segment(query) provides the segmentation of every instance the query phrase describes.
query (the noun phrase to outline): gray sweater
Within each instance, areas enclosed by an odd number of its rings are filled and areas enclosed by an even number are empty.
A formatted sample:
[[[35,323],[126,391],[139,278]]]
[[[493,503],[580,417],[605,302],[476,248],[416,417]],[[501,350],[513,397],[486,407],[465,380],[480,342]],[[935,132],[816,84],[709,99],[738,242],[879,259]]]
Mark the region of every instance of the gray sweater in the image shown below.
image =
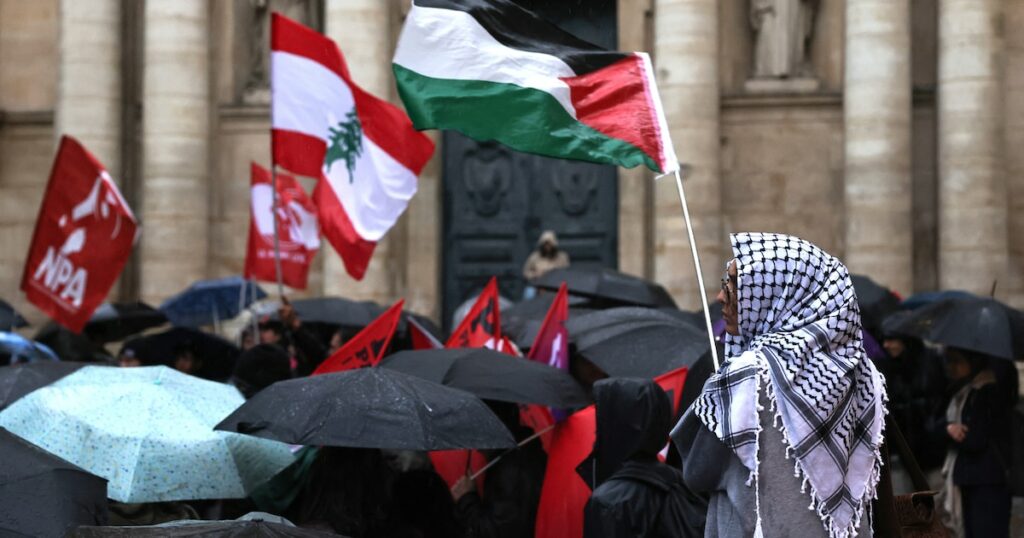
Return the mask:
[[[682,457],[684,478],[690,489],[710,496],[705,532],[705,537],[734,538],[748,538],[754,535],[756,523],[756,491],[754,485],[747,486],[749,471],[732,450],[728,449],[692,412],[692,408],[684,417],[677,439],[691,439],[689,446],[678,446]],[[828,536],[823,523],[814,510],[809,509],[811,502],[809,493],[800,493],[802,480],[794,475],[794,459],[785,459],[785,448],[781,432],[771,424],[770,412],[761,412],[762,432],[760,436],[758,485],[761,497],[761,521],[763,537],[768,538],[799,536],[809,538]],[[857,537],[871,537],[869,517],[863,517]],[[769,405],[762,394],[762,406],[767,410]]]

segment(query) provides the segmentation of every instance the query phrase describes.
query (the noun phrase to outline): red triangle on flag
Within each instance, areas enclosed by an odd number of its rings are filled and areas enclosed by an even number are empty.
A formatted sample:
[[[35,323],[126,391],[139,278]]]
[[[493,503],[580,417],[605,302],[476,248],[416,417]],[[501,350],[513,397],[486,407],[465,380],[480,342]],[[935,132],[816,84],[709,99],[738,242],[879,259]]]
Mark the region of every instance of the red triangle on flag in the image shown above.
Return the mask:
[[[467,315],[451,335],[445,347],[450,348],[464,348],[487,347],[496,349],[501,340],[499,293],[496,277],[492,277]]]
[[[317,368],[312,375],[316,375],[374,366],[378,364],[386,351],[395,331],[401,316],[404,300],[400,300],[348,341]]]

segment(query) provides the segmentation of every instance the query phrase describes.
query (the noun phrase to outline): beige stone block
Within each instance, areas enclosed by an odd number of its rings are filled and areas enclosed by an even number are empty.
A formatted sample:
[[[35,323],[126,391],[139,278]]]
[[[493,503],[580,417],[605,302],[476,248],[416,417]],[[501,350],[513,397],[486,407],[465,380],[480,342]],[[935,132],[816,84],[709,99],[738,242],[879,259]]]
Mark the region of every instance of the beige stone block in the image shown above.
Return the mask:
[[[52,110],[55,105],[58,68],[58,0],[0,0],[0,110],[15,111],[40,110]]]

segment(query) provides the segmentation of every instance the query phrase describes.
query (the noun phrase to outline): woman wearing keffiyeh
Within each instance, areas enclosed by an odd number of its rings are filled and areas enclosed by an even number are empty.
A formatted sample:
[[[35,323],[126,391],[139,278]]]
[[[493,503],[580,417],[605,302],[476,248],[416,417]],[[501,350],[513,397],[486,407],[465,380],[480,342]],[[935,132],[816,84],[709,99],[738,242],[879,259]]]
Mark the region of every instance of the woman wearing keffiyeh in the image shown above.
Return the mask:
[[[846,267],[835,258],[800,238],[777,234],[743,233],[730,236],[735,259],[728,264],[720,300],[727,329],[725,364],[706,383],[702,393],[672,434],[682,456],[684,476],[690,488],[710,494],[706,536],[733,537],[824,536],[841,538],[872,535],[868,514],[880,473],[880,453],[886,398],[883,380],[863,351],[858,305]]]

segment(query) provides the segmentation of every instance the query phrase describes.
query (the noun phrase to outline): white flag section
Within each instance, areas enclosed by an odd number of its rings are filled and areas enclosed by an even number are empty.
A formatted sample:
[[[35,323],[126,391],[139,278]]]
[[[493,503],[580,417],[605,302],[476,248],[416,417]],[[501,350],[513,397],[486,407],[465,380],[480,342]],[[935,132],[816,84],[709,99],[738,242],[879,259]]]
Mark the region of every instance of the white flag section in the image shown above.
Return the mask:
[[[274,159],[277,165],[297,173],[321,178],[314,195],[323,234],[343,258],[348,272],[358,279],[363,275],[375,245],[396,222],[417,190],[417,176],[434,150],[430,139],[413,129],[411,122],[401,110],[368,94],[352,82],[340,52],[334,42],[312,30],[274,13],[272,37],[272,130]]]

